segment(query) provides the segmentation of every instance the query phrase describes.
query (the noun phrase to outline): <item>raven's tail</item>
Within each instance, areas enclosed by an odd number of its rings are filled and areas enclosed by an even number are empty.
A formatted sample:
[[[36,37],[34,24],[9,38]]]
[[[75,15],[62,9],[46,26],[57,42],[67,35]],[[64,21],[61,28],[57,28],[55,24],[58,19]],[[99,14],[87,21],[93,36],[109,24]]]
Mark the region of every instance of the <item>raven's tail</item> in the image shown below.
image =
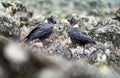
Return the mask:
[[[24,38],[23,41],[24,42],[28,42],[28,38]]]
[[[22,42],[27,43],[31,42],[30,41],[26,36],[22,41]]]

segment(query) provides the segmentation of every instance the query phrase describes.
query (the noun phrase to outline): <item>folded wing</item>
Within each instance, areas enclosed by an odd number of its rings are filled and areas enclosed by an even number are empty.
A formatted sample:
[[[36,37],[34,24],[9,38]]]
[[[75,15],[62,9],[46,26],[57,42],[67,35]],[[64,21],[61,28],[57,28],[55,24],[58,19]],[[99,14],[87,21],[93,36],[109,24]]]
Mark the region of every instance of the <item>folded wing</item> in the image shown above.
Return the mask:
[[[88,43],[94,43],[95,45],[95,40],[91,38],[93,37],[88,36],[90,35],[85,34],[82,32],[81,32],[79,28],[75,28],[71,29],[71,31],[69,33],[70,36],[73,43],[77,43],[81,45],[84,45]]]
[[[54,27],[50,24],[45,23],[43,24],[42,24],[31,31],[25,39],[25,42],[29,42],[37,38],[43,38],[44,39],[50,36],[52,32],[53,28]]]

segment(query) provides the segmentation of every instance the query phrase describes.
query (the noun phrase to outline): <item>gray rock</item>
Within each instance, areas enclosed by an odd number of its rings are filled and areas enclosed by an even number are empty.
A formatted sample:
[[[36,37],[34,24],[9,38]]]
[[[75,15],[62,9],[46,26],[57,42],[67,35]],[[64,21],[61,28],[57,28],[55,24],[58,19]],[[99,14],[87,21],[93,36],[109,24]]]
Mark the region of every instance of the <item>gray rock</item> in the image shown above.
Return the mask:
[[[120,23],[119,22],[108,18],[109,19],[102,19],[102,20],[98,22],[96,29],[89,34],[92,34],[93,38],[94,36],[97,42],[98,41],[104,43],[108,41],[111,41],[113,43],[114,47],[118,47],[119,49],[120,45],[118,42],[120,42],[119,40],[120,36],[120,31],[119,33],[120,29]]]
[[[16,20],[12,17],[5,15],[0,15],[0,30],[1,34],[5,36],[6,37],[10,37],[17,38],[18,37],[20,33],[18,21],[17,23]]]

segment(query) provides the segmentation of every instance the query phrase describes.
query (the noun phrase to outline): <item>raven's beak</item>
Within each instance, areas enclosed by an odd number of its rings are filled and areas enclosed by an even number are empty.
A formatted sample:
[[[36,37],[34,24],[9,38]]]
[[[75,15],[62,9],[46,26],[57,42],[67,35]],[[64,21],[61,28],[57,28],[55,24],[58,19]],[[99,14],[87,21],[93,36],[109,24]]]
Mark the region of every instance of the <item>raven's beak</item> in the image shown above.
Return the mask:
[[[58,22],[55,21],[52,23],[56,24]]]
[[[56,19],[52,17],[52,23],[55,24],[57,23],[57,20]]]

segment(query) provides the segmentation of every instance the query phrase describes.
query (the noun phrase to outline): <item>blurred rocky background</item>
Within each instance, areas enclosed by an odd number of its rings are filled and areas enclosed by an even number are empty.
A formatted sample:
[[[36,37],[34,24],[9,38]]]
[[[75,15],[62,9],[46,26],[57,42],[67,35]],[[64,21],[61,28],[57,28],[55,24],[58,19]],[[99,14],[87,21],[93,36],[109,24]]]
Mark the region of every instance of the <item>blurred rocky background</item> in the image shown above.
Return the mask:
[[[0,3],[0,78],[120,78],[120,20],[119,22],[120,18],[119,16],[120,10],[118,9],[120,5],[120,0],[55,0],[9,0],[11,1],[5,0],[1,0]],[[46,40],[49,42],[49,45],[45,46],[42,45],[41,41],[35,39],[32,43],[28,44],[23,43],[22,41],[27,34],[40,23],[42,23],[45,17],[50,14],[53,14],[57,21],[57,23],[54,27],[54,32],[49,39]],[[73,14],[78,17],[79,23],[79,27],[84,31],[95,39],[97,44],[95,45],[88,44],[86,47],[85,54],[83,54],[83,50],[84,48],[79,46],[75,47],[71,47],[71,42],[69,38],[67,33],[70,26],[66,18]],[[116,13],[118,15],[118,19],[113,19],[116,17]]]

